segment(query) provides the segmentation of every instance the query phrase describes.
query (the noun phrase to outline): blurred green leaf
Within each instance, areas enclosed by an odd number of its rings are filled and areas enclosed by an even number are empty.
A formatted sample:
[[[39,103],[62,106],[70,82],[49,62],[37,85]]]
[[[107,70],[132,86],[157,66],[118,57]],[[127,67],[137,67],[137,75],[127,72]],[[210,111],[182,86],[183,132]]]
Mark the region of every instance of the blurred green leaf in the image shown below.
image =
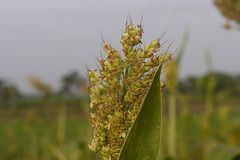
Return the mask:
[[[213,149],[208,159],[209,160],[240,160],[240,148],[237,148],[222,144],[218,145],[214,148]]]
[[[180,62],[182,59],[182,57],[185,51],[188,41],[190,33],[190,29],[189,28],[185,28],[184,34],[181,42],[180,48],[177,54],[177,56],[175,60],[179,68]]]
[[[132,159],[139,160],[154,160],[157,158],[160,147],[161,132],[162,124],[162,105],[160,81],[160,75],[162,67],[160,65],[154,78],[151,86],[147,94],[140,110],[137,117],[130,130],[124,144],[118,159],[121,160],[127,160],[125,159],[134,160]]]

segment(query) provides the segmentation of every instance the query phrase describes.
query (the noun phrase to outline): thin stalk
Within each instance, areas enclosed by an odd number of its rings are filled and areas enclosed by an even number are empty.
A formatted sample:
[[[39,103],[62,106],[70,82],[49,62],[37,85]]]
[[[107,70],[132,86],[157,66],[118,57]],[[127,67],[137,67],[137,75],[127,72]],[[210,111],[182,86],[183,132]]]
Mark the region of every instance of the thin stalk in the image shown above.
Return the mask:
[[[58,130],[57,135],[58,143],[60,144],[64,144],[65,140],[65,136],[66,120],[66,106],[64,105],[62,106],[60,106],[58,116],[58,125],[57,123],[58,127]]]
[[[174,92],[170,92],[168,99],[169,103],[169,125],[168,130],[169,128],[168,135],[168,148],[169,156],[172,157],[176,157],[176,101],[175,94]]]
[[[178,56],[170,62],[169,63],[167,67],[166,77],[171,77],[171,78],[168,83],[169,97],[168,96],[169,108],[169,112],[168,119],[169,117],[168,134],[168,153],[171,158],[176,158],[177,154],[177,149],[176,140],[177,135],[176,124],[176,92],[178,84],[178,76],[180,63],[186,47],[189,35],[189,31],[190,30],[186,29],[183,37],[179,52],[178,51]]]
[[[207,52],[206,53],[206,61],[208,72],[206,87],[205,98],[205,109],[203,125],[203,141],[209,141],[209,137],[211,138],[213,134],[211,127],[213,125],[211,119],[211,118],[213,114],[214,106],[214,92],[216,84],[216,80],[213,71],[213,64],[210,51],[209,51]],[[208,147],[204,147],[203,153],[203,157],[205,157],[206,159],[208,152]]]

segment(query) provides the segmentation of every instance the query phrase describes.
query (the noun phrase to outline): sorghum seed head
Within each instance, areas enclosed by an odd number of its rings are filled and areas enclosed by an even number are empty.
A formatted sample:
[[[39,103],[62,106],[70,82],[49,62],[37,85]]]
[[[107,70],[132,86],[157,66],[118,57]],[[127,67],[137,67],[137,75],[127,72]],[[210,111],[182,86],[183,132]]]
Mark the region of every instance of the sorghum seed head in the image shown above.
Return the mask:
[[[88,71],[90,83],[90,96],[91,100],[90,107],[96,109],[95,113],[91,113],[89,120],[93,129],[93,138],[91,144],[89,145],[89,149],[95,152],[99,152],[103,160],[113,160],[117,159],[124,141],[132,125],[136,118],[142,103],[143,99],[147,92],[152,81],[155,72],[159,65],[166,61],[167,57],[166,55],[153,55],[160,49],[159,38],[146,45],[144,50],[138,45],[141,41],[143,31],[141,25],[136,25],[131,24],[126,27],[120,42],[122,44],[125,57],[124,60],[117,50],[111,47],[109,43],[104,42],[104,49],[108,57],[102,60],[99,60],[101,67],[99,76],[96,71]]]

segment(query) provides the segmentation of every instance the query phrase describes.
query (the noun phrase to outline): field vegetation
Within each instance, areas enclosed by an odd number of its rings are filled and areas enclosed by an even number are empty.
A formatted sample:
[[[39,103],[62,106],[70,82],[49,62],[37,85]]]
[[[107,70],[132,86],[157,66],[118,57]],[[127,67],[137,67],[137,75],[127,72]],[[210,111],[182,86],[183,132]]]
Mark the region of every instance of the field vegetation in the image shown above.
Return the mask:
[[[0,118],[0,149],[1,159],[8,160],[13,160],[17,159],[24,160],[33,159],[38,160],[47,160],[58,159],[62,160],[93,159],[97,159],[95,154],[88,149],[88,144],[90,144],[91,136],[88,119],[89,105],[89,100],[83,93],[81,97],[64,96],[60,96],[56,93],[47,97],[45,95],[37,96],[25,96],[20,94],[12,96],[7,94],[6,92],[10,86],[6,84],[2,83],[1,95]],[[229,75],[224,73],[214,72],[215,86],[212,97],[213,105],[213,113],[208,122],[210,127],[207,132],[204,129],[204,118],[206,102],[205,92],[210,74],[197,77],[190,77],[180,80],[177,90],[176,107],[177,112],[176,119],[176,156],[181,160],[189,159],[200,160],[209,154],[211,147],[219,143],[236,147],[240,146],[240,129],[239,125],[240,119],[240,76]],[[169,134],[167,129],[169,125],[168,116],[168,102],[167,98],[169,93],[167,86],[163,92],[163,128],[162,147],[161,151],[163,158],[167,158],[169,152],[167,139]]]

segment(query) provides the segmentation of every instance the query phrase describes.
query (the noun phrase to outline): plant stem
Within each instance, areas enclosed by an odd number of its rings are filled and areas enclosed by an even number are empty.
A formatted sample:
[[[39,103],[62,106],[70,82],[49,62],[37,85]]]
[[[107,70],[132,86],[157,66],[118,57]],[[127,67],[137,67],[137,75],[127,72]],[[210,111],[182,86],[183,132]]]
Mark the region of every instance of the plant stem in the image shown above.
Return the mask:
[[[170,92],[169,97],[169,125],[168,129],[169,127],[168,138],[168,148],[169,156],[173,158],[176,157],[176,101],[175,94],[174,92]]]

